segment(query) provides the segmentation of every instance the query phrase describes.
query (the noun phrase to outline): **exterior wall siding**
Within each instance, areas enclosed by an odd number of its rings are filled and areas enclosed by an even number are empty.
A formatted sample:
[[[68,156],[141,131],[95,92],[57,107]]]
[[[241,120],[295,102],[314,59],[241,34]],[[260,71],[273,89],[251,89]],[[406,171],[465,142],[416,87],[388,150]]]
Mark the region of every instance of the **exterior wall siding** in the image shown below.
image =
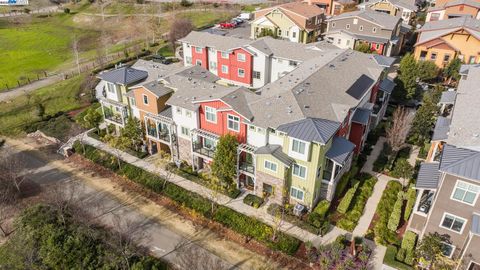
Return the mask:
[[[358,123],[352,123],[351,128],[349,139],[349,141],[350,141],[356,145],[354,150],[357,155],[360,152],[362,144],[363,144],[364,135],[366,128],[367,127]]]
[[[237,49],[228,55],[228,59],[222,58],[221,52],[217,51],[217,73],[219,77],[241,83],[251,85],[252,83],[253,56],[249,53],[243,49]],[[238,54],[245,54],[245,61],[243,62],[238,60]],[[222,65],[228,66],[228,72],[222,72]],[[239,69],[244,69],[244,76],[242,77],[239,76]]]
[[[201,54],[196,52],[196,48],[195,46],[191,46],[192,61],[192,65],[196,65],[197,64],[197,60],[200,61],[201,61],[201,66],[206,69],[208,69],[208,53],[207,48],[202,48]]]

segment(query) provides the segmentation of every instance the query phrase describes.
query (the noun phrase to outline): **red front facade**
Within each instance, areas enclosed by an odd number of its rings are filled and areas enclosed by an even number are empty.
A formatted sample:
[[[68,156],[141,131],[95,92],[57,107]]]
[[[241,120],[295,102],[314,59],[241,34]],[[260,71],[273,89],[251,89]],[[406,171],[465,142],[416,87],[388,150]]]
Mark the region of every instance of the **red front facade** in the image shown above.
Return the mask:
[[[383,55],[384,51],[385,44],[381,43],[372,43],[374,42],[370,43],[370,47],[372,51],[374,51],[380,55]],[[378,49],[377,47],[378,45]]]
[[[370,103],[375,103],[376,101],[379,89],[379,87],[380,83],[378,81],[372,88],[370,100]]]
[[[207,48],[203,48],[194,46],[191,46],[192,52],[192,64],[195,65],[199,65],[206,69],[208,69],[208,52]],[[199,51],[196,50],[201,50],[201,52]]]
[[[239,48],[228,54],[228,57],[222,57],[222,52],[217,51],[217,60],[218,76],[225,79],[238,82],[245,84],[252,85],[253,56],[251,54],[243,49]],[[228,70],[227,72],[223,72],[222,66],[227,66]]]
[[[340,128],[337,132],[337,136],[343,137],[348,139],[348,134],[350,126],[350,122],[351,110],[350,110],[345,118],[345,119]]]
[[[199,112],[200,122],[200,128],[207,131],[214,133],[218,135],[232,134],[238,138],[239,143],[246,143],[246,137],[247,127],[245,123],[244,118],[233,110],[226,104],[221,101],[211,101],[209,102],[205,102],[200,104]],[[228,128],[228,116],[230,115],[239,119],[239,130],[237,131]],[[206,115],[206,107],[214,108],[216,111],[216,122],[212,122],[207,120]]]
[[[350,141],[355,144],[355,150],[354,148],[355,155],[359,153],[363,144],[364,136],[364,134],[366,130],[366,126],[363,125],[358,123],[352,123],[351,125],[351,129],[349,137],[349,141]]]

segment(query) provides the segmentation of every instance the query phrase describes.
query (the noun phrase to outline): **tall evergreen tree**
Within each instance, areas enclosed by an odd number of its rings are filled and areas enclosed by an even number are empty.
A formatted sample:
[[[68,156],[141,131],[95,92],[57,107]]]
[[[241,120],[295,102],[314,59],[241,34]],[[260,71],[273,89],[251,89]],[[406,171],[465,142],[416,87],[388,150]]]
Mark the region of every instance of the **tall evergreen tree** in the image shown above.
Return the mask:
[[[400,63],[399,74],[398,76],[401,81],[404,88],[406,92],[406,98],[409,99],[414,97],[416,93],[417,87],[417,81],[416,83],[417,75],[417,64],[414,56],[409,53],[402,58]]]
[[[237,156],[237,151],[238,143],[236,137],[229,134],[221,136],[218,142],[212,166],[212,171],[214,175],[228,188],[232,188],[235,183],[236,172]]]

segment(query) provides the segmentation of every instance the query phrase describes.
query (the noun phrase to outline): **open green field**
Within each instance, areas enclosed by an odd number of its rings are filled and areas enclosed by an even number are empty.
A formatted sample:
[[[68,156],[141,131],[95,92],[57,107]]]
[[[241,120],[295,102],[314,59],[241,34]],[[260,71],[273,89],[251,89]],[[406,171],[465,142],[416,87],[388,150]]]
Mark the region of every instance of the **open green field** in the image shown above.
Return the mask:
[[[213,25],[213,24],[228,20],[232,18],[233,16],[231,12],[226,12],[211,10],[207,10],[205,11],[188,11],[179,13],[178,16],[184,18],[191,20],[193,25],[197,28],[202,28]]]
[[[6,102],[0,103],[0,134],[5,135],[16,135],[22,133],[22,129],[41,119],[38,115],[38,104],[42,104],[45,109],[45,115],[54,115],[59,112],[67,112],[82,107],[86,102],[79,97],[79,94],[82,89],[82,84],[85,78],[84,76],[77,76],[72,78],[44,88],[39,89],[29,96],[22,96],[15,99],[10,102]]]

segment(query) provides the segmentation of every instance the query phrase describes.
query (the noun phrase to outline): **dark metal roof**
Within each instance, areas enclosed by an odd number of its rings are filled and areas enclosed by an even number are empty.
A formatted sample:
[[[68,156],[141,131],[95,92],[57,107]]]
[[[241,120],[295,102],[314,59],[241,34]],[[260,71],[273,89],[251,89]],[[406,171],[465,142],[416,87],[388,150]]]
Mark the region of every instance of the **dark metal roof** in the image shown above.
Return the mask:
[[[384,56],[382,55],[374,54],[373,57],[376,61],[378,65],[385,67],[389,67],[395,62],[395,58],[391,57]]]
[[[396,83],[389,78],[385,78],[385,79],[381,81],[379,88],[379,89],[383,91],[391,94],[392,93],[394,88],[396,84]]]
[[[279,145],[268,145],[258,148],[255,152],[255,154],[267,154],[271,155],[288,167],[289,167],[294,163],[294,159],[291,158],[286,154],[282,151],[282,147]]]
[[[450,174],[462,177],[473,180],[480,180],[480,152],[468,149],[458,147],[446,144],[442,152],[442,157],[440,165],[440,171]]]
[[[421,163],[420,167],[416,182],[416,188],[435,189],[439,186],[438,185],[440,174],[439,167],[439,163],[435,162],[433,163]]]
[[[315,118],[308,118],[279,126],[277,130],[287,133],[291,137],[299,139],[305,141],[309,142],[313,141],[321,143],[326,144],[329,140],[337,131],[340,126],[339,122]]]
[[[432,138],[431,140],[434,141],[440,141],[445,140],[448,138],[448,134],[451,121],[451,120],[452,119],[440,116],[437,119]]]
[[[346,92],[348,94],[357,100],[362,98],[365,93],[372,85],[375,81],[371,78],[366,75],[362,74],[349,88]]]
[[[358,123],[364,125],[368,125],[370,118],[371,112],[372,111],[367,109],[361,108],[357,108],[354,113],[352,118],[352,122]]]
[[[471,232],[478,235],[480,234],[480,215],[474,213],[472,217],[472,219]]]
[[[456,98],[457,92],[455,91],[445,91],[443,92],[442,93],[441,98],[439,103],[442,104],[454,104]]]
[[[333,140],[332,144],[330,148],[326,153],[326,157],[338,163],[343,165],[348,159],[352,152],[355,147],[355,144],[342,137],[334,137]]]
[[[148,77],[148,72],[146,71],[136,69],[127,67],[120,68],[104,72],[98,75],[99,78],[108,82],[120,84],[125,85],[129,85],[133,83],[138,82]]]

